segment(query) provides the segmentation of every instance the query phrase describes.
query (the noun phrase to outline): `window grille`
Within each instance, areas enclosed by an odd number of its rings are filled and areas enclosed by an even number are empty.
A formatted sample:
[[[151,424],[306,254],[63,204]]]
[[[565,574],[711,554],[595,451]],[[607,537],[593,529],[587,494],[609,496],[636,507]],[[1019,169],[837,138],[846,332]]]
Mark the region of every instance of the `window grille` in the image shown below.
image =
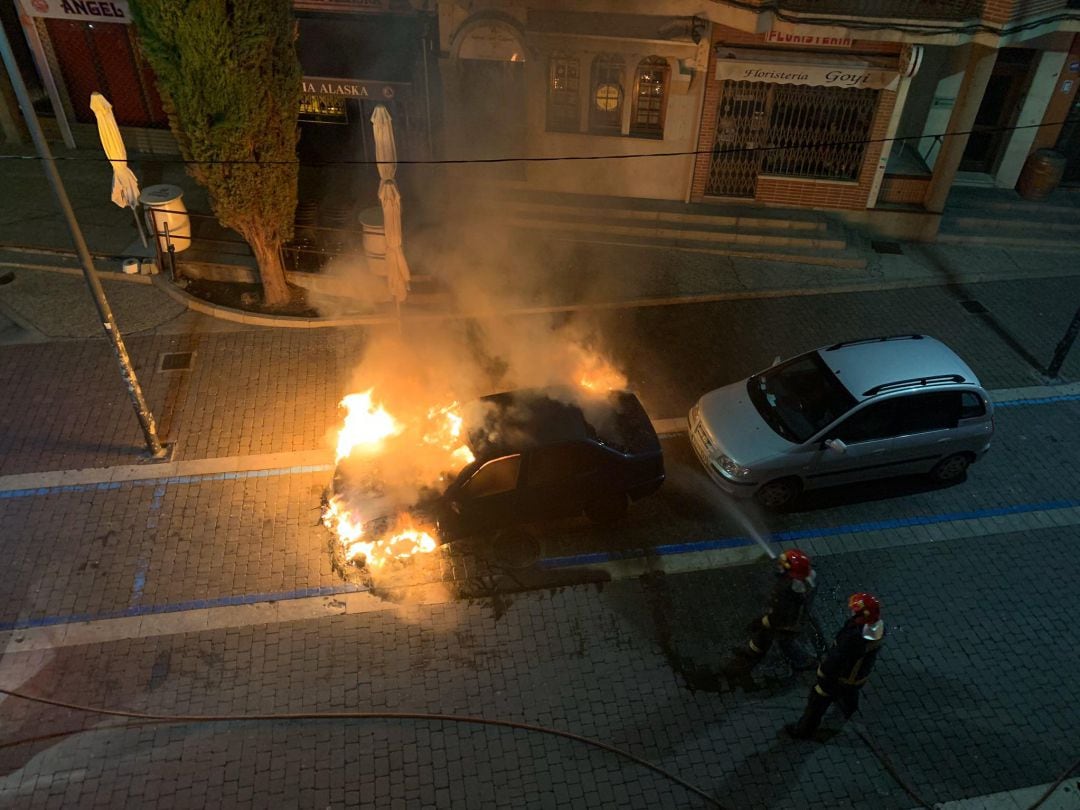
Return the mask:
[[[666,60],[659,57],[649,57],[641,62],[637,67],[636,88],[633,112],[631,118],[630,135],[642,137],[663,138],[663,133],[669,68]]]
[[[594,60],[592,74],[592,97],[590,104],[589,129],[592,133],[617,135],[621,134],[622,114],[624,93],[623,88],[623,78],[624,66],[621,60],[600,56]]]
[[[549,76],[547,106],[547,129],[551,131],[578,132],[580,124],[579,63],[578,59],[557,55],[551,58],[549,64]]]
[[[874,90],[727,81],[722,88],[718,108],[716,133],[706,191],[709,196],[754,197],[758,174],[768,174],[789,177],[853,181],[858,179],[877,102],[878,92]]]

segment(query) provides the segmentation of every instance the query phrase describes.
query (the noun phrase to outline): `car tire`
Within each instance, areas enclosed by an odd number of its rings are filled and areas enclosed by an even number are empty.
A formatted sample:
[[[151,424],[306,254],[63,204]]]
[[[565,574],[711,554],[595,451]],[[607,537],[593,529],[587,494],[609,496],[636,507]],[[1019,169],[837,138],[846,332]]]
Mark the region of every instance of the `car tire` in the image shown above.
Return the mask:
[[[629,499],[625,493],[609,494],[588,505],[585,509],[586,517],[595,524],[602,525],[611,525],[622,519],[627,514]]]
[[[937,484],[944,485],[954,483],[963,479],[971,462],[971,457],[964,453],[958,453],[946,457],[937,463],[929,474],[932,481]]]
[[[801,482],[795,478],[784,478],[771,481],[763,485],[755,492],[754,497],[758,504],[769,510],[779,510],[791,504],[800,493],[802,489]]]
[[[490,546],[492,559],[499,564],[514,569],[523,569],[533,566],[539,559],[541,555],[540,541],[532,531],[523,527],[516,527],[499,531],[493,538]]]

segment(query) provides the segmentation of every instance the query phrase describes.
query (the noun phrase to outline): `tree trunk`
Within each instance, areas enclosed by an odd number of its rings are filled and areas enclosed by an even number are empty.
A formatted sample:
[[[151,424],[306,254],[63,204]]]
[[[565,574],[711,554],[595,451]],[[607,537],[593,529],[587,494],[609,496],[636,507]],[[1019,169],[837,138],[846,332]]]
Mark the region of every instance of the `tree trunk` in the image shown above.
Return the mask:
[[[275,242],[269,242],[263,238],[261,234],[250,234],[247,238],[255,255],[264,292],[264,304],[268,307],[281,307],[288,303],[291,298],[279,249],[280,245]]]

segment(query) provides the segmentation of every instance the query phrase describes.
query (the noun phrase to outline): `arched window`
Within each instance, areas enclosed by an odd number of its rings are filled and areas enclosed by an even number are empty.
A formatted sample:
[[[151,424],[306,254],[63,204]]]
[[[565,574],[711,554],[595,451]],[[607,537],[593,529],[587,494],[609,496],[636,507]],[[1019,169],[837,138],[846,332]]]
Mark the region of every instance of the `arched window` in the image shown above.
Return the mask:
[[[590,133],[616,135],[621,134],[622,115],[624,95],[623,83],[624,65],[620,58],[603,55],[596,57],[593,63],[592,72],[589,126]]]
[[[640,137],[663,139],[664,122],[670,69],[665,58],[650,56],[639,63],[636,73],[634,103],[631,118],[630,135]]]
[[[548,131],[577,132],[580,127],[580,103],[579,60],[561,53],[555,53],[550,57],[547,99],[547,127]]]

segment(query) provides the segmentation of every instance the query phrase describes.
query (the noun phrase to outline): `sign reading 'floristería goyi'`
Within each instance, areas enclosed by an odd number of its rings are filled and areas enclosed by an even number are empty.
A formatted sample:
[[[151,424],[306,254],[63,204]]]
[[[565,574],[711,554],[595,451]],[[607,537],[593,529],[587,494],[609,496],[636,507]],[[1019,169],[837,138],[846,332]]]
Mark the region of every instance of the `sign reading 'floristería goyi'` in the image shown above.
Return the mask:
[[[20,5],[24,13],[33,17],[47,17],[77,21],[104,22],[127,24],[132,21],[127,0],[20,0]]]
[[[723,53],[718,53],[715,76],[719,80],[725,80],[838,87],[848,89],[895,89],[899,79],[898,71],[855,62],[833,63],[748,61],[740,58],[723,58]]]

